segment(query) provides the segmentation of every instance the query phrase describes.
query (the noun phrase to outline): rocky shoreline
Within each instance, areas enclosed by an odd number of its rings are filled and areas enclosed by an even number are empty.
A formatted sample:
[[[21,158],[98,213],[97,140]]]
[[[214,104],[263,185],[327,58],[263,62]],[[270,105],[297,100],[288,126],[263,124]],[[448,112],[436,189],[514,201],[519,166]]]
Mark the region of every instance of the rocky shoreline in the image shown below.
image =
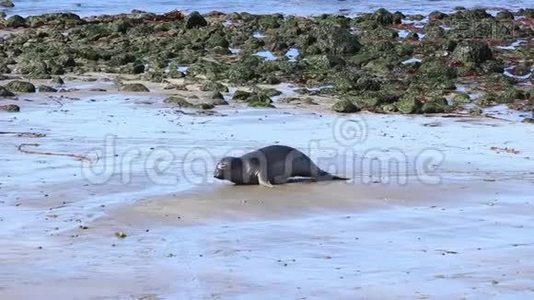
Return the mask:
[[[293,84],[295,97],[283,97],[279,102],[313,105],[315,96],[330,98],[329,108],[335,112],[348,113],[362,111],[409,114],[461,112],[479,116],[483,108],[504,104],[515,110],[529,112],[534,108],[533,61],[534,9],[523,9],[515,12],[501,11],[494,16],[481,9],[469,10],[460,7],[453,13],[447,14],[436,11],[428,15],[407,15],[382,9],[352,18],[336,15],[305,17],[240,13],[226,14],[215,12],[204,15],[194,12],[188,15],[175,11],[160,15],[138,11],[128,14],[82,18],[72,13],[50,14],[25,18],[16,15],[0,21],[0,67],[2,82],[6,84],[0,88],[0,93],[5,100],[21,93],[61,91],[64,79],[97,72],[114,74],[119,90],[127,92],[149,92],[145,85],[129,81],[151,81],[176,94],[166,99],[167,103],[183,107],[210,109],[217,105],[223,105],[230,99],[255,107],[275,107],[272,98],[281,93],[277,89],[260,89],[257,85]],[[205,92],[200,100],[186,98],[181,95],[191,84]],[[51,80],[50,85],[35,86],[26,81]]]

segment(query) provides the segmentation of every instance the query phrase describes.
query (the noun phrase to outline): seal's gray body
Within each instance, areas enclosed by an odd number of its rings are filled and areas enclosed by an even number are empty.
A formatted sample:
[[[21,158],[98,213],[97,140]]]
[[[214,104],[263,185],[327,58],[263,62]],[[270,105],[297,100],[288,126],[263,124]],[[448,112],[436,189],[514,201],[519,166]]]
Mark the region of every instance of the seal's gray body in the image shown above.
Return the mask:
[[[214,176],[215,178],[228,180],[236,184],[260,184],[266,186],[272,186],[272,184],[281,184],[286,182],[292,177],[306,177],[315,180],[347,180],[344,178],[334,176],[322,170],[307,156],[298,150],[288,146],[278,145],[271,145],[246,154],[240,157],[224,157],[217,165]]]

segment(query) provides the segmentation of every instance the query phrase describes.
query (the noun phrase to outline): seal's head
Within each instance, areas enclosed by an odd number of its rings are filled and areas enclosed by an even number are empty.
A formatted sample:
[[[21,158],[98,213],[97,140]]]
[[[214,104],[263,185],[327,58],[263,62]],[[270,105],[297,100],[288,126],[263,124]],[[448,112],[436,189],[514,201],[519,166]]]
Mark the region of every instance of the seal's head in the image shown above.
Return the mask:
[[[242,163],[240,158],[234,157],[225,157],[219,161],[216,166],[214,173],[214,177],[218,179],[228,180],[233,181],[237,176],[236,172],[240,172]]]

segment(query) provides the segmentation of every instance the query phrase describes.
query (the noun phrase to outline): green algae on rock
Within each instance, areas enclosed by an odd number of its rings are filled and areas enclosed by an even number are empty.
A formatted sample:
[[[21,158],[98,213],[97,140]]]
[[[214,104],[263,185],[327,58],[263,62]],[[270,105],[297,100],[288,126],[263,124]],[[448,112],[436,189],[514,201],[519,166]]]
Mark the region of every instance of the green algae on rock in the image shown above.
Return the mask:
[[[201,92],[202,91],[209,91],[226,93],[229,91],[227,86],[219,82],[210,81],[206,81],[205,83],[204,81],[200,87]]]
[[[245,101],[250,97],[252,96],[252,93],[250,92],[245,91],[241,90],[236,90],[233,95],[232,100]]]
[[[280,14],[260,15],[245,13],[215,13],[203,15],[197,12],[186,15],[180,12],[157,14],[137,12],[129,14],[83,18],[71,13],[41,15],[26,18],[15,16],[3,21],[1,26],[18,29],[0,45],[0,72],[22,74],[25,78],[50,79],[68,73],[106,72],[131,75],[132,80],[144,79],[154,82],[183,86],[200,83],[202,91],[227,93],[227,86],[243,86],[254,91],[248,95],[236,93],[236,99],[254,106],[272,106],[270,99],[278,93],[273,90],[262,92],[253,89],[258,84],[275,84],[286,82],[308,87],[328,87],[317,89],[305,89],[307,94],[318,94],[350,100],[361,109],[377,112],[420,113],[452,109],[431,100],[437,97],[443,97],[455,90],[457,83],[467,81],[481,92],[490,94],[484,104],[493,104],[524,101],[525,96],[510,89],[523,90],[519,81],[528,81],[528,66],[509,69],[520,61],[528,61],[531,55],[527,44],[519,41],[516,46],[507,46],[516,41],[510,38],[525,39],[532,35],[532,10],[525,9],[517,12],[502,11],[495,18],[482,9],[456,11],[452,13],[432,12],[426,21],[423,15],[406,16],[401,13],[380,9],[354,18],[332,15],[309,17],[284,16]],[[494,76],[503,74],[505,66],[515,76],[510,84],[492,83]],[[406,18],[426,24],[422,27],[401,21]],[[452,101],[455,107],[462,101]],[[466,28],[465,24],[476,24],[472,27]],[[515,14],[523,18],[510,18]],[[178,78],[182,83],[171,82]],[[473,36],[474,31],[482,36]],[[516,76],[527,76],[521,80]],[[406,35],[398,34],[404,30]]]
[[[421,108],[421,112],[426,114],[437,113],[444,113],[449,111],[450,107],[446,99],[442,97],[436,97],[431,99],[431,100],[424,103]]]
[[[27,22],[26,19],[18,15],[13,15],[6,20],[5,23],[7,27],[15,28],[22,27],[26,26]]]
[[[342,100],[338,100],[332,107],[332,110],[339,113],[352,113],[360,111],[360,108],[355,104],[351,101],[347,99],[340,99]]]
[[[412,114],[419,113],[421,112],[421,108],[423,104],[419,99],[417,96],[411,95],[405,95],[397,102],[396,103],[396,107],[399,112],[403,114]]]
[[[7,89],[6,87],[2,86],[0,86],[0,96],[3,97],[10,97],[15,96],[15,94]]]
[[[126,92],[149,92],[149,89],[145,86],[143,84],[137,83],[133,83],[129,84],[123,84],[120,86],[120,90]]]
[[[39,92],[48,93],[53,92],[57,92],[57,89],[54,88],[49,86],[43,85],[39,85],[37,88],[37,89]]]
[[[176,106],[186,108],[190,108],[194,107],[194,105],[186,100],[185,98],[177,96],[171,96],[164,99],[164,101],[165,103],[172,104]]]
[[[31,83],[26,81],[15,80],[10,82],[4,87],[11,92],[16,93],[34,93],[36,90],[35,86]]]

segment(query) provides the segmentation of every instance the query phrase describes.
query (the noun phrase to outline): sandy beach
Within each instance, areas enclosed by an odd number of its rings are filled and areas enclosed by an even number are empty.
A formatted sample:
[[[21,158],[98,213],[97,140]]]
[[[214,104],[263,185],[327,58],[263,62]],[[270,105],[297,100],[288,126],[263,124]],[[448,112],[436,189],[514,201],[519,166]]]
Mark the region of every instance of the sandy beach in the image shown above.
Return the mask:
[[[0,1],[0,287],[1,299],[514,299],[534,298],[534,195],[534,61],[533,57],[534,9],[524,8],[528,3],[441,1],[397,1],[380,10],[376,3],[308,1],[229,2],[203,1],[196,3],[159,1],[118,3],[97,1],[90,4],[61,0],[57,2]],[[268,145],[288,145],[308,155],[322,170],[350,180],[318,181],[293,177],[288,184],[239,186],[214,178],[214,169],[222,157],[242,155]]]
[[[216,110],[220,115],[177,114],[160,102],[164,95],[89,95],[82,89],[58,106],[57,102],[28,97],[22,112],[1,122],[4,131],[42,133],[47,136],[4,134],[2,188],[0,244],[3,266],[0,272],[0,290],[5,299],[35,298],[41,295],[61,299],[270,298],[283,294],[290,298],[311,299],[364,297],[369,299],[428,298],[519,298],[531,296],[534,266],[527,257],[534,251],[531,233],[533,166],[532,128],[517,122],[486,118],[364,115],[342,116],[291,108],[252,110],[236,106]],[[257,186],[239,187],[212,179],[210,171],[217,157],[271,143],[291,144],[303,150],[310,149],[310,141],[316,141],[319,163],[335,166],[354,179],[346,183],[337,182],[323,183],[297,182],[270,189]],[[105,134],[117,134],[116,156],[131,155],[132,148],[142,150],[140,160],[132,160],[129,182],[124,183],[122,160],[115,160],[113,176],[102,184],[89,184],[83,162],[74,157],[20,153],[16,145],[40,143],[34,150],[93,157],[95,148],[103,148]],[[424,149],[441,149],[425,178],[414,168],[387,168],[389,173],[363,172],[373,156],[386,161],[400,148],[409,166]],[[176,160],[164,175],[179,174],[177,184],[156,181],[145,173],[144,164],[148,156],[159,147],[172,149]],[[356,144],[350,146],[358,155],[348,157],[345,140],[331,130],[338,120],[365,123]],[[203,147],[195,157],[204,159],[198,168],[183,169],[190,148]],[[132,124],[151,116],[163,116],[139,130],[132,130]],[[127,236],[118,239],[119,231]]]

